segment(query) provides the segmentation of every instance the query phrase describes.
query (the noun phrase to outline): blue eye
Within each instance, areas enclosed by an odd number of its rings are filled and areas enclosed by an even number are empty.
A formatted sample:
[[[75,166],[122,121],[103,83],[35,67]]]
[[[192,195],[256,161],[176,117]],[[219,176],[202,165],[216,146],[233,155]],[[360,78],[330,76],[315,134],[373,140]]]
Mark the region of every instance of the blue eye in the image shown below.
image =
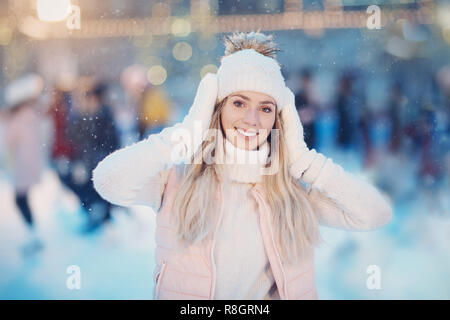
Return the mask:
[[[233,104],[237,107],[239,107],[243,105],[241,101],[234,101]]]
[[[263,110],[268,110],[263,112],[268,113],[272,112],[272,109],[269,107],[263,107]]]

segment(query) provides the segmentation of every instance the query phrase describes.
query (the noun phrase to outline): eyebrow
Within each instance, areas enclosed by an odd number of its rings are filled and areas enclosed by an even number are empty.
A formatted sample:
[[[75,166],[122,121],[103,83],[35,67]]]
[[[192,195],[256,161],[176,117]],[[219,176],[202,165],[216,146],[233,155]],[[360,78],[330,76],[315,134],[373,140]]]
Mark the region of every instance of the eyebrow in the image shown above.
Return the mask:
[[[230,97],[236,96],[240,97],[245,100],[248,101],[251,99],[243,95],[239,94],[235,94]],[[271,104],[275,106],[277,105],[271,101],[265,100],[267,101],[261,101],[260,104]]]

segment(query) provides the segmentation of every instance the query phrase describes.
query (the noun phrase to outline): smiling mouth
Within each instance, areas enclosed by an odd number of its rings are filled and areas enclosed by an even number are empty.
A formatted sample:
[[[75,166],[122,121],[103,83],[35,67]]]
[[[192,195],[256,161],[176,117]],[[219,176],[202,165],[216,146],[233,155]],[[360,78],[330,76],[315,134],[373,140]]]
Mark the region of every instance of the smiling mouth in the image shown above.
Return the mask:
[[[258,135],[259,133],[259,132],[251,130],[248,130],[246,131],[242,129],[235,127],[235,130],[241,135],[245,137],[253,137]]]

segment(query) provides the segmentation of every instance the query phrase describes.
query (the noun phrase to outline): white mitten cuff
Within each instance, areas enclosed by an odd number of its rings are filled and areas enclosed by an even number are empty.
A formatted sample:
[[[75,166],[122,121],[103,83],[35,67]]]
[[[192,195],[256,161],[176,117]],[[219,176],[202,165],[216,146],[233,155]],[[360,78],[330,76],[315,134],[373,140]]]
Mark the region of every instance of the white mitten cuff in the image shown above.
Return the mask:
[[[311,149],[303,153],[301,157],[290,167],[290,172],[292,176],[296,179],[302,178],[303,181],[309,184],[312,184],[318,176],[327,158],[321,153],[317,153],[315,149]]]

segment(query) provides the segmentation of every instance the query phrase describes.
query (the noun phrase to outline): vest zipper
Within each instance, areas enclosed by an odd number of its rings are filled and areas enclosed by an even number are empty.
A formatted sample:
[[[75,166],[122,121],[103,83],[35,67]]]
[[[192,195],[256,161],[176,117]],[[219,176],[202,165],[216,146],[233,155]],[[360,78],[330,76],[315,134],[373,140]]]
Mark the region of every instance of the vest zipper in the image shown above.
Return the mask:
[[[268,223],[271,234],[272,243],[274,247],[275,252],[277,256],[281,271],[282,271],[284,282],[283,289],[284,287],[284,293],[286,300],[288,299],[287,286],[287,281],[286,276],[278,251],[273,237],[273,233],[272,228],[270,223]],[[267,216],[266,217],[267,219]],[[266,221],[267,223],[267,220]]]
[[[288,298],[287,287],[287,283],[285,271],[284,271],[280,256],[279,255],[275,242],[273,235],[272,227],[270,221],[267,216],[266,211],[267,213],[267,210],[264,210],[264,214],[266,221],[267,225],[268,224],[271,235],[272,242],[278,261],[279,262],[281,271],[282,271],[284,283],[283,287],[284,289],[284,295],[287,300]],[[265,203],[263,203],[265,208],[266,209]],[[258,192],[259,194],[259,190],[257,190]],[[260,193],[259,196],[261,196]]]
[[[216,225],[214,230],[212,243],[211,248],[211,256],[210,254],[212,269],[212,285],[210,297],[210,301],[214,299],[215,288],[216,280],[216,268],[214,260],[214,253],[213,253],[215,245],[215,241],[217,230],[221,222],[223,214],[223,207],[221,191],[220,184],[219,185],[218,191],[220,202],[220,210],[219,219]]]
[[[164,274],[164,272],[166,268],[166,260],[163,260],[161,270],[157,276],[156,277],[156,283],[155,296],[155,300],[157,300],[159,295],[161,283],[162,278]]]

